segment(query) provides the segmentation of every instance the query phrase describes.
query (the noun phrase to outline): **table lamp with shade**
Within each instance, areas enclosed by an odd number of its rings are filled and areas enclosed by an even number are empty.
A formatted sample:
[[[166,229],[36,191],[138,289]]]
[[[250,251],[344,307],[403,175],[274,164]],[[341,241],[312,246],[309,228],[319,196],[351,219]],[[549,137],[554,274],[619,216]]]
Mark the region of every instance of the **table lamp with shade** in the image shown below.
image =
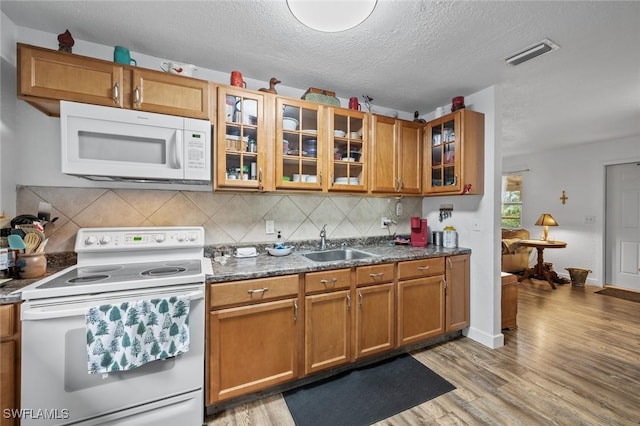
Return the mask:
[[[558,224],[552,216],[551,214],[547,213],[543,213],[538,219],[535,223],[535,225],[544,227],[542,240],[547,241],[548,237],[548,227],[551,226],[558,226]]]

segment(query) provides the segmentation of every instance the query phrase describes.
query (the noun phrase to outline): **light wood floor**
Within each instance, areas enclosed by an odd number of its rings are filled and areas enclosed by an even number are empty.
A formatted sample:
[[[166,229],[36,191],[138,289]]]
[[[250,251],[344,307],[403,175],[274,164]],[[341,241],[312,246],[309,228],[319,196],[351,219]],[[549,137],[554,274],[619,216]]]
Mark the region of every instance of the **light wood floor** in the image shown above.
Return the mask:
[[[582,288],[564,284],[554,291],[544,281],[524,280],[519,287],[518,329],[505,331],[505,345],[493,351],[465,337],[412,354],[419,360],[456,386],[456,390],[382,421],[376,425],[477,425],[481,424],[512,425],[556,424],[561,425],[623,425],[640,424],[640,304],[594,293],[600,288],[587,286]],[[283,398],[278,395],[209,416],[209,425],[294,425]]]

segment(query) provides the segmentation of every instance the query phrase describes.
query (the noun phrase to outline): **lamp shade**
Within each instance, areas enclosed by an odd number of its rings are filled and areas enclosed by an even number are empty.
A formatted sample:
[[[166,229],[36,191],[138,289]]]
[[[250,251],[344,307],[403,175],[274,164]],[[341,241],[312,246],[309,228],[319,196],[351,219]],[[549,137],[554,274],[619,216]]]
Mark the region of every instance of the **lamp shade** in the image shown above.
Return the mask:
[[[540,226],[558,226],[558,224],[552,216],[552,215],[547,213],[543,213],[538,219],[535,223],[535,225]]]

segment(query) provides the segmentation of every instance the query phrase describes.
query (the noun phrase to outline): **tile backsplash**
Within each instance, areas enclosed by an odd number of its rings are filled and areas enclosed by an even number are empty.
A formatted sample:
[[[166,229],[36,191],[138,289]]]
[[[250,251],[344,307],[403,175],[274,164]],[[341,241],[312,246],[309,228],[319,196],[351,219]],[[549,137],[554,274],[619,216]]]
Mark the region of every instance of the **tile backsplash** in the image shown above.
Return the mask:
[[[327,223],[327,238],[356,238],[388,235],[389,231],[380,226],[381,217],[386,216],[396,221],[397,225],[391,225],[390,232],[405,235],[410,232],[409,217],[421,215],[422,201],[420,197],[402,198],[403,216],[397,217],[395,213],[396,198],[370,197],[346,195],[226,193],[132,189],[110,189],[22,186],[17,188],[17,214],[37,214],[39,202],[49,202],[52,206],[52,218],[59,217],[56,222],[47,226],[48,241],[47,252],[73,251],[76,233],[79,228],[95,227],[144,226],[174,226],[179,225],[202,226],[206,229],[206,245],[266,243],[275,242],[276,234],[265,234],[265,220],[274,220],[276,231],[282,231],[282,235],[286,240],[295,241],[319,238],[319,230]]]

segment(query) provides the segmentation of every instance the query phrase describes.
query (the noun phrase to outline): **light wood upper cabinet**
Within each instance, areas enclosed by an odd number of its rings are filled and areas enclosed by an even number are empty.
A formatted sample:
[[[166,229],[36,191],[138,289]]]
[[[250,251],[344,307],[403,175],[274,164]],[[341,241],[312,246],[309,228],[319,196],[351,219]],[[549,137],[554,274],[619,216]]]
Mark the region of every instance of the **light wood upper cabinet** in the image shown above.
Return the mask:
[[[380,193],[390,193],[398,191],[398,184],[397,180],[398,154],[395,145],[395,138],[397,122],[395,119],[383,116],[372,115],[371,132],[371,150],[370,161],[373,165],[371,173],[370,188],[371,192]]]
[[[18,43],[17,47],[18,65],[18,97],[30,103],[47,114],[55,116],[59,116],[59,101],[64,100],[122,108],[129,108],[165,114],[205,119],[209,119],[210,85],[208,81],[191,78],[120,64],[113,62]]]
[[[362,112],[343,108],[329,108],[328,113],[328,133],[329,147],[327,156],[329,164],[328,169],[330,174],[328,184],[329,191],[359,192],[366,192],[368,188],[368,166],[369,140],[368,115]]]
[[[370,191],[374,193],[382,193],[421,194],[422,178],[422,124],[383,116],[372,115],[371,134],[371,164],[376,166],[372,167]]]
[[[483,194],[484,184],[484,114],[466,109],[462,109],[427,123],[424,148],[425,169],[424,194],[429,195],[452,194]]]
[[[270,113],[273,107],[269,108],[273,101],[272,96],[259,92],[250,91],[229,86],[218,86],[217,91],[217,109],[216,122],[220,124],[216,127],[215,150],[215,177],[214,182],[216,189],[247,189],[264,191],[273,189],[273,171],[274,157],[272,138],[268,137],[273,119]]]
[[[293,189],[322,190],[326,188],[327,182],[327,132],[326,107],[316,103],[278,97],[276,101],[275,160],[275,186],[279,189]]]
[[[422,186],[422,166],[423,162],[422,155],[422,134],[423,124],[400,120],[399,125],[398,158],[398,164],[399,192],[406,194],[420,194]]]
[[[115,107],[124,107],[125,73],[123,64],[98,60],[82,56],[21,44],[17,44],[18,70],[18,97],[28,102],[49,115],[59,116],[59,100],[66,100]]]
[[[133,90],[132,108],[150,112],[205,119],[209,119],[209,109],[210,91],[211,85],[206,81],[174,75],[168,73],[137,68],[131,69],[133,77],[132,92]]]
[[[450,256],[446,258],[446,293],[445,300],[446,324],[445,331],[447,332],[460,330],[469,325],[470,317],[469,304],[470,306],[470,255],[458,255],[456,256]]]

